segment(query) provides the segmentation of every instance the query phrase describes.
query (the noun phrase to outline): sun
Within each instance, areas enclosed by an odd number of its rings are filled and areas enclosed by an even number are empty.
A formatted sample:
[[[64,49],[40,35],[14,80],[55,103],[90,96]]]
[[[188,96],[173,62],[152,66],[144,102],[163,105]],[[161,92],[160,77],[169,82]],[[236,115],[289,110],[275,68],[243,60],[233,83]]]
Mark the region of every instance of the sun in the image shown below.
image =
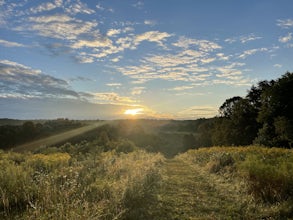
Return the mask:
[[[125,110],[124,114],[126,115],[130,115],[135,116],[139,114],[142,114],[143,108],[138,108],[134,109],[129,109]]]

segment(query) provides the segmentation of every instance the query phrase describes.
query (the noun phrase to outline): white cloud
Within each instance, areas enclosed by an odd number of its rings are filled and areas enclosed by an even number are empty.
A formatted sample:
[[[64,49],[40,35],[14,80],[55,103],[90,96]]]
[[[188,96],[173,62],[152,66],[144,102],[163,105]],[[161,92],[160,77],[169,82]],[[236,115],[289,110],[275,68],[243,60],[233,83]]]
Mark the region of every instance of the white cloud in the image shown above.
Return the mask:
[[[124,96],[120,96],[119,94],[112,92],[103,92],[101,93],[91,93],[93,96],[93,101],[102,104],[117,104],[119,105],[136,103],[137,102],[129,97]]]
[[[32,8],[30,8],[30,12],[35,13],[33,14],[37,13],[40,13],[45,11],[49,11],[54,9],[58,7],[59,6],[50,2],[45,2],[47,3],[42,3],[42,4],[36,7]]]
[[[107,33],[107,36],[112,37],[113,37],[121,33],[121,30],[119,29],[109,29]]]
[[[238,58],[244,59],[251,55],[252,55],[258,52],[262,52],[269,51],[269,49],[267,48],[259,48],[255,49],[252,49],[244,51],[243,53],[238,56]]]
[[[115,63],[121,61],[119,60],[123,57],[121,56],[117,56],[119,57],[112,58],[111,61]]]
[[[231,79],[236,80],[241,78],[242,76],[242,71],[238,69],[240,67],[246,65],[243,63],[232,63],[232,64],[221,67],[217,67],[216,70],[220,73],[216,74],[217,77],[222,78]]]
[[[153,31],[149,31],[142,34],[136,35],[134,39],[134,44],[137,45],[144,41],[154,42],[163,47],[164,47],[163,41],[164,43],[165,39],[171,37],[172,35],[166,32]]]
[[[224,40],[226,42],[231,44],[232,43],[236,42],[238,40],[235,38],[228,38]]]
[[[293,19],[288,19],[284,20],[282,19],[278,19],[277,22],[277,26],[281,26],[279,27],[286,29],[293,27]]]
[[[145,25],[154,26],[158,23],[154,20],[145,20],[144,23]]]
[[[76,1],[72,1],[70,5],[66,6],[65,11],[70,14],[74,14],[73,15],[80,13],[85,14],[91,14],[95,13],[95,11],[89,8],[88,7],[85,3],[83,3],[79,0],[74,0]]]
[[[279,38],[279,42],[284,43],[286,43],[292,40],[292,33],[288,33],[286,36],[280,37]]]
[[[242,36],[240,37],[240,41],[241,43],[245,43],[251,41],[253,41],[258,40],[263,38],[261,37],[253,35],[255,34],[251,34],[247,36]]]
[[[8,41],[0,39],[0,45],[7,47],[25,47],[25,45],[15,42]]]
[[[223,53],[217,53],[216,55],[219,59],[220,60],[226,61],[230,59],[230,56],[227,56]]]
[[[27,19],[31,22],[28,25],[16,27],[15,30],[25,31],[29,30],[31,31],[35,31],[41,36],[53,38],[58,39],[72,40],[77,39],[79,35],[86,34],[93,34],[94,30],[98,24],[94,21],[89,21],[85,22],[81,20],[70,17],[66,15],[50,15],[48,16],[30,17]]]
[[[244,43],[242,44],[249,42],[249,41],[253,41],[258,40],[263,38],[259,36],[256,36],[256,35],[252,33],[252,34],[240,36],[238,37],[234,37],[225,39],[224,41],[230,44],[232,43],[239,42]]]
[[[180,91],[189,90],[195,88],[192,86],[179,86],[177,87],[175,87],[167,90],[171,91]]]
[[[180,37],[178,41],[175,43],[173,43],[174,46],[187,49],[188,48],[189,48],[192,46],[197,46],[199,50],[206,52],[208,52],[212,51],[216,49],[221,49],[222,47],[216,43],[211,41],[205,40],[200,40],[188,38],[182,37]]]

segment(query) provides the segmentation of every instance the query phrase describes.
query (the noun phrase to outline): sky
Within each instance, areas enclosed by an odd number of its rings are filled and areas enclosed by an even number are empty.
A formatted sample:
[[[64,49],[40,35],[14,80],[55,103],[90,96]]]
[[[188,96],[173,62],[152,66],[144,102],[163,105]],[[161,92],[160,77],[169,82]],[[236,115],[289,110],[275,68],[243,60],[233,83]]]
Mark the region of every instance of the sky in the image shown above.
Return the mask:
[[[217,115],[219,106],[227,99],[236,96],[244,96],[251,87],[261,80],[277,79],[288,71],[293,71],[293,0],[111,0],[53,0],[49,1],[31,0],[0,0],[0,118],[35,119],[52,119],[56,118],[87,119],[150,118],[165,119],[192,119],[213,117]]]

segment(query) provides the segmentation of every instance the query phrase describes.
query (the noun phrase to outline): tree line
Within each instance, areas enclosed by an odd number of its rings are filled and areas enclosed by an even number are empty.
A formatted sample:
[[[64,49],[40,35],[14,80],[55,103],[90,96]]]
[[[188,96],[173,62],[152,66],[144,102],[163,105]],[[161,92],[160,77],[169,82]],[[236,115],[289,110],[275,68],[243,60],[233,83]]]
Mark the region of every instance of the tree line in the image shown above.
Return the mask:
[[[16,146],[16,145],[35,140],[41,138],[49,136],[57,133],[75,128],[81,127],[82,123],[77,121],[66,119],[61,118],[59,119],[46,121],[43,123],[31,121],[26,121],[21,125],[4,125],[0,126],[0,149],[9,149]]]
[[[193,146],[193,148],[219,145],[234,146],[256,144],[272,147],[293,148],[293,73],[288,72],[277,79],[269,81],[261,81],[251,87],[247,92],[245,97],[236,96],[228,99],[219,107],[219,116],[209,119],[202,119],[193,134],[193,139],[190,137],[186,137],[188,144]]]

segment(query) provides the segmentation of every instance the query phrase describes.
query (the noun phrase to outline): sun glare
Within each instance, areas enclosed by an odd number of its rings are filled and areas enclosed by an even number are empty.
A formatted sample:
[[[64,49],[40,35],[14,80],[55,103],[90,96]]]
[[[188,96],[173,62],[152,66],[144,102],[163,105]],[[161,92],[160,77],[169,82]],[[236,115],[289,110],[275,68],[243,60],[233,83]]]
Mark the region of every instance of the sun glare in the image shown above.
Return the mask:
[[[126,115],[130,115],[134,116],[140,114],[142,114],[143,109],[142,108],[138,108],[136,109],[129,109],[125,110],[124,114]]]

